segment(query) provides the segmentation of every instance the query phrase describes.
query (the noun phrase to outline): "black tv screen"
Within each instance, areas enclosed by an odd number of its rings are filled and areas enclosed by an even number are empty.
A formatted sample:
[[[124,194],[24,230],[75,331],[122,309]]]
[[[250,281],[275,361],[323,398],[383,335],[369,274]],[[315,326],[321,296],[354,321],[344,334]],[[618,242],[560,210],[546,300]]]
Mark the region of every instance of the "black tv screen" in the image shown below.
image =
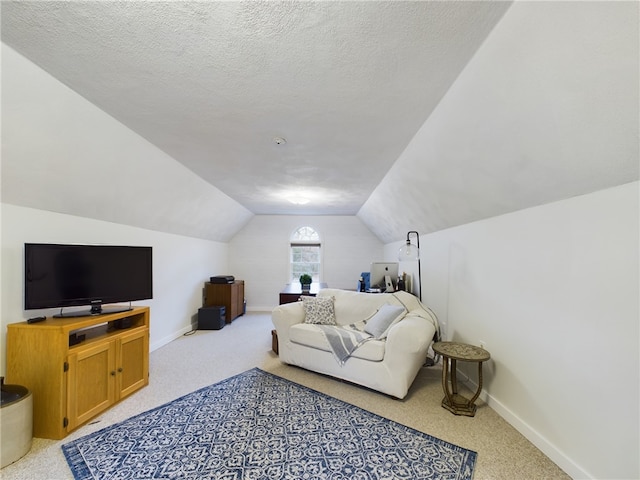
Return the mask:
[[[101,314],[103,304],[151,299],[153,295],[152,288],[152,247],[136,246],[42,244],[36,243],[25,243],[25,309],[61,308],[66,307],[91,305],[91,311],[83,314]]]

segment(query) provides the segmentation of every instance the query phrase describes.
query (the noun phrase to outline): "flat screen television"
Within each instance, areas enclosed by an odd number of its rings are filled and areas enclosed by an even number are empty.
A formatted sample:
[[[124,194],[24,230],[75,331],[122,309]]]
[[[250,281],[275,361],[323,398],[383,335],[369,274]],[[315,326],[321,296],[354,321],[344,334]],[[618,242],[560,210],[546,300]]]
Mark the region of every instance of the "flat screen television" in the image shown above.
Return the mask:
[[[61,308],[60,313],[54,316],[59,317],[96,315],[131,309],[130,301],[153,299],[152,276],[152,247],[132,246],[25,243],[25,257],[24,294],[26,310],[50,308]],[[62,312],[63,307],[90,306],[90,310]],[[128,306],[119,306],[103,307],[103,305],[129,301]]]

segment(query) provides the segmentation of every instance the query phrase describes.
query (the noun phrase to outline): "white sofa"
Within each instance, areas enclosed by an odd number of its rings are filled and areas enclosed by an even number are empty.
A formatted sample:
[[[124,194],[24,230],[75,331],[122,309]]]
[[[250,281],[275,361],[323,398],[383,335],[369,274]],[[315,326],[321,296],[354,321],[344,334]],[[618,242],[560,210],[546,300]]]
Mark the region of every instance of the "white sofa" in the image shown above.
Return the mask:
[[[335,322],[339,327],[352,324],[367,325],[364,321],[372,317],[385,304],[403,306],[407,310],[387,329],[386,338],[368,340],[361,344],[343,364],[337,360],[326,336],[318,325],[305,323],[305,308],[302,301],[280,305],[272,311],[272,321],[277,332],[279,356],[282,362],[352,382],[401,399],[405,397],[419,370],[425,363],[429,348],[439,330],[437,317],[414,296],[406,292],[374,294],[334,289],[319,290],[318,297],[334,297]]]

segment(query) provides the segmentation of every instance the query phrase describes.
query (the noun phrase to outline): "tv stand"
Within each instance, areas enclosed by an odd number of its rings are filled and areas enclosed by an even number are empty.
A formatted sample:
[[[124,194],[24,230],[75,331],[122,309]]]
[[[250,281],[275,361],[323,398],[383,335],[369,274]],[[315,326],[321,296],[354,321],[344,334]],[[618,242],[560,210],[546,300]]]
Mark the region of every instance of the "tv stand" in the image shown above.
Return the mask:
[[[36,323],[20,322],[7,325],[6,354],[7,359],[6,376],[7,383],[23,385],[33,393],[33,435],[38,438],[61,439],[121,400],[147,385],[149,381],[149,307],[136,307],[123,312],[79,317],[50,318]]]
[[[116,313],[131,311],[134,308],[130,306],[104,306],[101,304],[99,305],[93,305],[90,310],[83,310],[67,312],[63,312],[61,308],[60,313],[53,315],[53,318],[73,318],[102,315]]]

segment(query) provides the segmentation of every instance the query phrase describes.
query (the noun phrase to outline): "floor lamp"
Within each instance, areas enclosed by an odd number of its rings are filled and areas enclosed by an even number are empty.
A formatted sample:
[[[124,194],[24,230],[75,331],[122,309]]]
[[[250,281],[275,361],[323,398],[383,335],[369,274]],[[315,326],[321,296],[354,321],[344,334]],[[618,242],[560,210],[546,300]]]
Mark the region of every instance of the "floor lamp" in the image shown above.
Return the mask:
[[[398,261],[417,261],[418,265],[419,293],[419,298],[422,303],[421,282],[421,267],[420,256],[419,235],[417,231],[410,231],[407,233],[406,244],[401,247],[398,252]],[[427,357],[425,364],[425,366],[432,366],[439,362],[439,355],[435,353],[435,358]],[[416,245],[411,244],[410,234],[415,234],[416,240]],[[440,341],[438,330],[434,339],[436,341]]]
[[[417,231],[410,231],[407,233],[406,244],[401,247],[398,252],[398,261],[417,261],[418,263],[419,296],[420,301],[422,301],[421,286],[421,271],[420,254],[419,235]],[[411,234],[415,234],[416,240],[416,245],[412,245],[410,238]]]

